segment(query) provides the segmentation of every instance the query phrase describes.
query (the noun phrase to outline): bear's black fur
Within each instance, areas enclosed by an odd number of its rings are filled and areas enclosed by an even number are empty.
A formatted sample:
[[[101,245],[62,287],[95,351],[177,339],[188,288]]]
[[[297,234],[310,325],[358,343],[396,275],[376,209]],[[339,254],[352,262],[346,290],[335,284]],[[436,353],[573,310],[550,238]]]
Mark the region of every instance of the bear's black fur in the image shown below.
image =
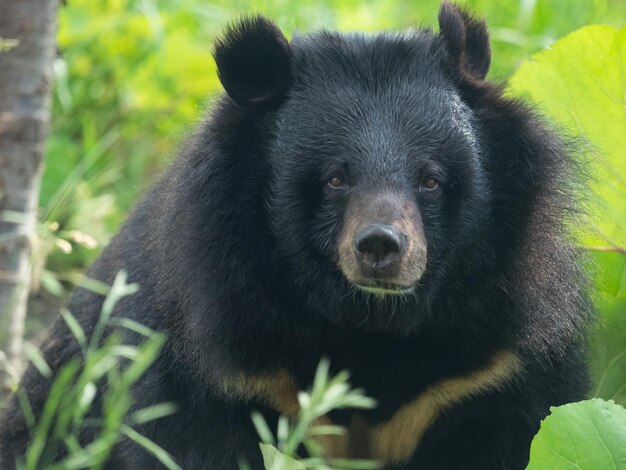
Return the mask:
[[[585,326],[592,314],[582,273],[563,224],[572,203],[568,191],[572,160],[557,137],[523,103],[503,96],[502,89],[484,80],[491,60],[486,25],[451,4],[441,6],[438,35],[429,30],[371,35],[323,32],[286,39],[272,23],[261,17],[243,19],[217,41],[215,56],[226,94],[160,181],[150,191],[89,273],[108,283],[121,268],[142,288],[119,305],[116,312],[167,334],[166,348],[134,392],[139,407],[171,400],[180,404],[178,414],[140,426],[138,430],[167,450],[184,469],[236,469],[239,455],[262,469],[251,410],[260,410],[274,423],[279,412],[293,416],[294,390],[309,387],[320,357],[329,357],[333,368],[350,370],[352,384],[362,388],[379,403],[373,411],[332,413],[331,418],[355,431],[338,455],[379,458],[390,468],[425,469],[522,469],[527,463],[530,443],[549,407],[584,398],[588,378],[584,360]],[[2,433],[3,468],[11,468],[28,443],[27,430],[16,398],[5,415]],[[61,321],[42,348],[54,371],[80,350]],[[143,449],[124,441],[116,449],[109,468],[146,469],[160,467]],[[69,307],[88,333],[93,329],[103,298],[79,289]],[[36,413],[40,411],[50,384],[31,367],[21,380]]]

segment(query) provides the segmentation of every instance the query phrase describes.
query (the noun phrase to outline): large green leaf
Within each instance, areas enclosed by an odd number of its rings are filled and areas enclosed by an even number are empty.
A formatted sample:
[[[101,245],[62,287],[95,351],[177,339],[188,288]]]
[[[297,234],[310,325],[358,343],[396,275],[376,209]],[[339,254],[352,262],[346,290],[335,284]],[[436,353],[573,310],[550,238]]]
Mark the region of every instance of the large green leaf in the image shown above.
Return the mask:
[[[626,248],[626,28],[619,30],[609,26],[596,25],[585,27],[556,42],[551,49],[539,53],[521,66],[511,79],[509,89],[513,94],[528,98],[544,113],[571,134],[583,138],[588,150],[585,155],[593,161],[591,168],[593,180],[590,186],[598,197],[592,208],[593,217],[590,223],[593,234],[585,241],[605,246],[615,245]]]
[[[626,409],[614,403],[598,399],[593,399],[553,408],[550,416],[543,421],[539,432],[532,444],[528,470],[548,469],[553,470],[618,470],[626,468]]]

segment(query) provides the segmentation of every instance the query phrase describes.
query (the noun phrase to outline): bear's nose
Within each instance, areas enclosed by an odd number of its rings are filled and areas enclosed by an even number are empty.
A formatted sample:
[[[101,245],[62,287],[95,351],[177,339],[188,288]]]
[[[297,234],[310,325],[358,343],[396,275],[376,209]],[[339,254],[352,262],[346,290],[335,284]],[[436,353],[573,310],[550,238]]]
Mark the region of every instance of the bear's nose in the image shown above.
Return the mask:
[[[370,266],[377,269],[382,269],[392,264],[400,256],[404,249],[406,244],[406,236],[391,225],[377,224],[373,224],[360,229],[355,236],[355,246],[357,255],[360,260]]]

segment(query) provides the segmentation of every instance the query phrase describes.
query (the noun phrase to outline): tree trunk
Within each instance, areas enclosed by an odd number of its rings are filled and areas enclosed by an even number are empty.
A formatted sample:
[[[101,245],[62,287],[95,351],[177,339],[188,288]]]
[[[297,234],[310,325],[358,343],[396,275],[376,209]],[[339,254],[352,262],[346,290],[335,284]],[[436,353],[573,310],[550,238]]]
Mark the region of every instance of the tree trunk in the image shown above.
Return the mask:
[[[50,95],[52,80],[52,68],[56,47],[56,21],[58,0],[0,0],[0,351],[4,351],[5,359],[0,366],[0,393],[5,394],[8,388],[14,385],[21,368],[21,353],[31,268],[31,247],[36,228],[39,191],[43,166],[43,154],[50,113]]]

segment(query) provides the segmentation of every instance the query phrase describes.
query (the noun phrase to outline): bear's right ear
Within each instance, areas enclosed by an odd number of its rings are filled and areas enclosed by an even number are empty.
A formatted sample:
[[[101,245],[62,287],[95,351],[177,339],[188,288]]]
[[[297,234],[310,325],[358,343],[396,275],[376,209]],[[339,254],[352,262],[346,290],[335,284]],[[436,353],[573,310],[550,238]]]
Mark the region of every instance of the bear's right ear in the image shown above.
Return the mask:
[[[439,15],[440,34],[444,41],[449,56],[457,72],[462,76],[468,76],[474,79],[483,80],[488,73],[491,57],[489,38],[485,22],[473,17],[467,12],[455,5],[444,1],[441,5]]]
[[[289,43],[278,27],[271,21],[261,16],[256,16],[243,19],[228,28],[222,38],[216,41],[214,55],[220,80],[228,95],[240,106],[250,106],[269,103],[281,98],[287,90],[291,81],[291,51]]]

